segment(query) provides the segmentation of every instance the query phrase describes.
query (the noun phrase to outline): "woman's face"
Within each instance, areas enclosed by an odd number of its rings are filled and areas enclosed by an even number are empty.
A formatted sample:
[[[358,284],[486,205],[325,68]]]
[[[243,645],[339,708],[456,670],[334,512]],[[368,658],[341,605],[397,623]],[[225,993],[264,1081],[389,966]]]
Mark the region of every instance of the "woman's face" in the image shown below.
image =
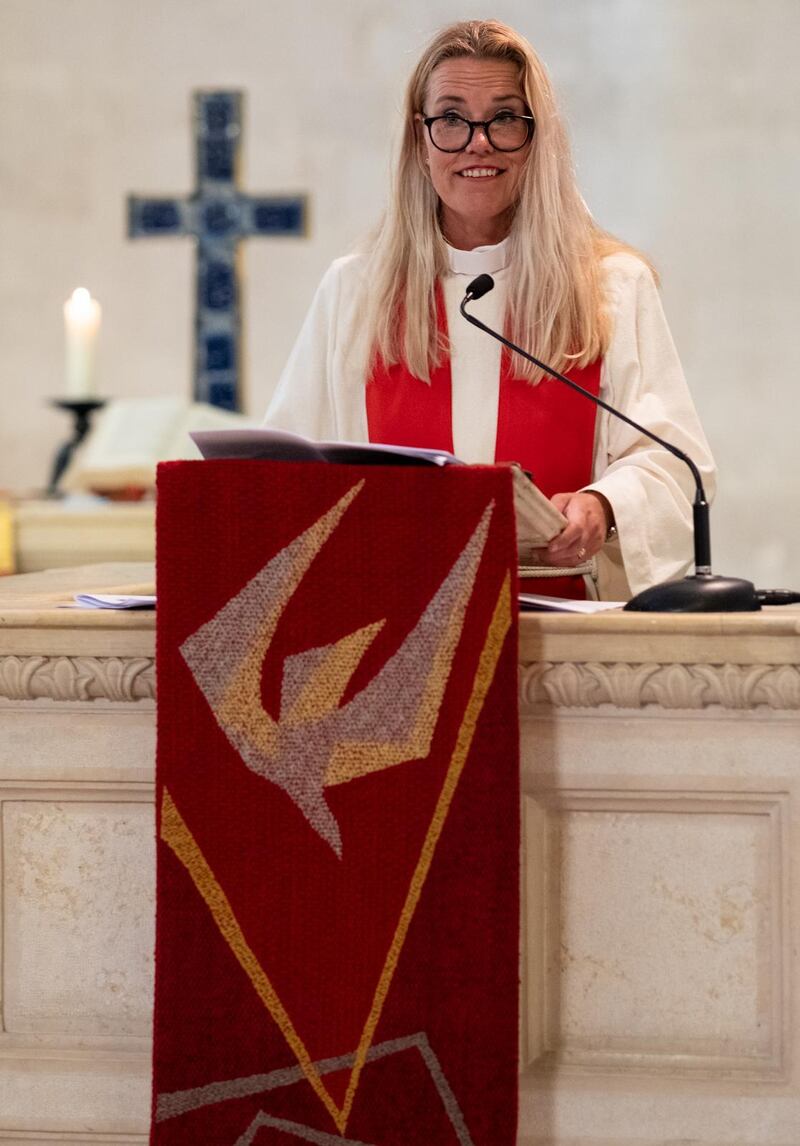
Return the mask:
[[[452,245],[466,249],[498,242],[507,235],[518,199],[521,177],[530,152],[530,141],[518,152],[495,151],[482,129],[476,128],[466,150],[454,153],[441,151],[434,146],[420,116],[418,125],[424,161],[441,204],[441,227]],[[530,114],[521,88],[517,65],[510,61],[466,58],[444,60],[431,74],[424,105],[424,117],[438,116],[452,111],[470,121],[489,121],[502,110],[518,115]]]

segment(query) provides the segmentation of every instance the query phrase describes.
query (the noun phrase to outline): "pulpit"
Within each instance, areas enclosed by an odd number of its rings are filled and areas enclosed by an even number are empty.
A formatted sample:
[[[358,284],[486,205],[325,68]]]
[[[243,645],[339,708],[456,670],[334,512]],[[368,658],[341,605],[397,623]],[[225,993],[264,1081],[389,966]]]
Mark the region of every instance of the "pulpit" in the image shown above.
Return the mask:
[[[796,1146],[800,1124],[800,848],[800,609],[790,608],[740,616],[524,615],[520,621],[519,675],[524,813],[520,1145],[525,1146],[653,1146],[677,1140],[712,1146]],[[145,1144],[149,1117],[153,919],[154,613],[101,613],[58,608],[77,590],[141,586],[152,579],[152,566],[132,565],[32,574],[0,580],[0,800],[2,804],[2,1032],[0,1036],[0,1141]]]

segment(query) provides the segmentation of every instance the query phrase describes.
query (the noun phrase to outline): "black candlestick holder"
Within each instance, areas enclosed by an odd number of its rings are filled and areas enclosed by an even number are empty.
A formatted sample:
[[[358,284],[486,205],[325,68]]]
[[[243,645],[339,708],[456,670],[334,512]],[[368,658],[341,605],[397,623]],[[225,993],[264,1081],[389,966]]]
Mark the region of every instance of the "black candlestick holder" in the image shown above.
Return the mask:
[[[73,419],[73,437],[60,447],[54,458],[48,490],[48,494],[53,497],[58,495],[57,485],[68,465],[75,450],[84,439],[90,428],[93,413],[107,404],[105,399],[53,399],[50,404],[71,414]]]

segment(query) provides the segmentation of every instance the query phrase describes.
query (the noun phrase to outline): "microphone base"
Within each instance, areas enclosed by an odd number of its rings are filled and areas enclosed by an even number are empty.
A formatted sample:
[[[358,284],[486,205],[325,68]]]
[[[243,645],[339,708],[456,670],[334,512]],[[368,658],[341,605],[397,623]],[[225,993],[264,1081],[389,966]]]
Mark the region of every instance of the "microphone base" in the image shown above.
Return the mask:
[[[747,612],[760,610],[761,606],[753,583],[743,579],[706,574],[694,574],[680,580],[661,583],[641,592],[628,601],[624,607],[625,611],[663,612],[668,613],[723,612]]]

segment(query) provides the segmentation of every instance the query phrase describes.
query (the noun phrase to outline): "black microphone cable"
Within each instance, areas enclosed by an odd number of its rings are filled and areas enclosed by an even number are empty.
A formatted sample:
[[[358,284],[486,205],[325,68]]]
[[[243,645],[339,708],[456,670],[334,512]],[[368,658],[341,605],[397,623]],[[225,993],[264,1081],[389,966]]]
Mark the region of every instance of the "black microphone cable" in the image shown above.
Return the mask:
[[[757,590],[756,593],[757,598],[762,605],[776,606],[800,603],[800,592],[783,589]]]

